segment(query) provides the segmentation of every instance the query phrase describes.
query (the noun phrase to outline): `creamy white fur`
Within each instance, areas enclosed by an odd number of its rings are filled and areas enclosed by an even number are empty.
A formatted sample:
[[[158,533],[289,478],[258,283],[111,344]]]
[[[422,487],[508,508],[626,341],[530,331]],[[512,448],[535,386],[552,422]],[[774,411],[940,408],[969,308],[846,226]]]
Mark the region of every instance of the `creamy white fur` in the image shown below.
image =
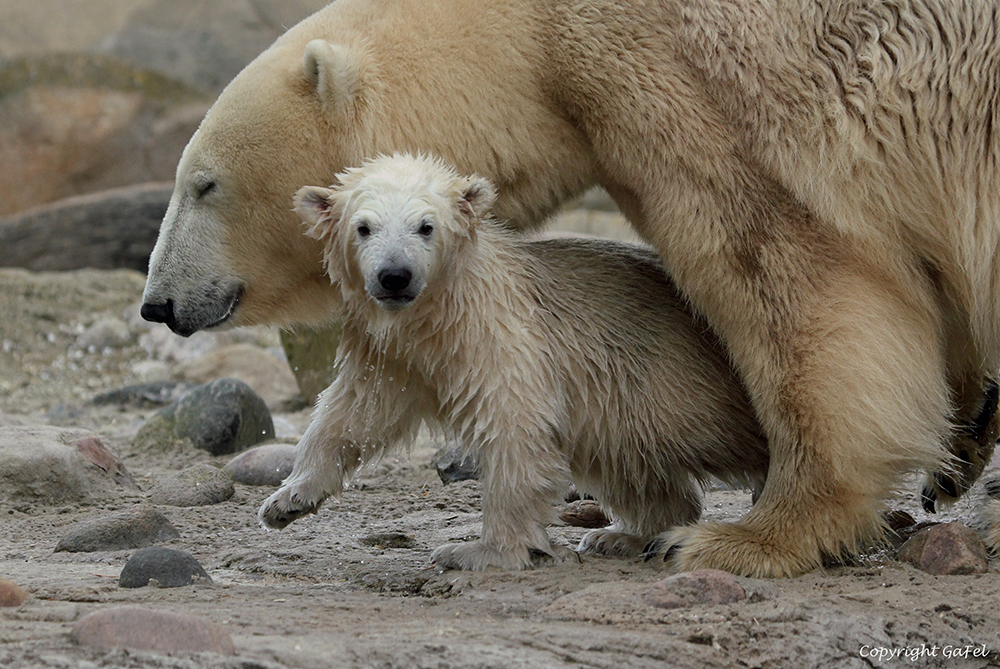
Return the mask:
[[[772,464],[759,502],[739,524],[699,524],[665,536],[661,547],[676,568],[714,567],[754,576],[794,575],[881,533],[880,504],[910,469],[935,472],[923,489],[930,508],[967,490],[991,457],[998,421],[973,440],[963,428],[982,415],[984,391],[1000,365],[1000,36],[997,0],[667,0],[656,2],[513,0],[416,2],[381,0],[339,0],[285,34],[232,82],[209,113],[181,160],[170,225],[163,229],[151,273],[147,300],[172,303],[184,332],[213,324],[230,294],[215,286],[242,289],[231,324],[321,319],[339,310],[341,295],[323,275],[320,244],[301,235],[287,202],[302,183],[327,183],[344,168],[380,153],[425,150],[498,185],[497,216],[521,228],[536,226],[561,203],[595,183],[607,188],[640,234],[660,255],[680,288],[724,341],[768,437]],[[218,252],[186,239],[195,222],[222,230]],[[189,196],[206,174],[219,185],[211,198]]]
[[[639,247],[600,240],[527,241],[488,217],[494,189],[483,179],[462,177],[436,159],[397,156],[378,159],[343,175],[336,190],[310,188],[299,191],[297,211],[311,223],[310,234],[324,241],[327,270],[343,294],[345,320],[337,380],[320,398],[313,421],[299,445],[294,472],[260,509],[263,524],[281,527],[341,491],[344,479],[363,463],[409,443],[423,420],[457,438],[480,455],[483,487],[483,532],[480,541],[440,547],[432,557],[440,566],[469,569],[529,567],[531,549],[563,557],[569,553],[550,543],[545,528],[553,519],[553,505],[570,481],[595,496],[616,522],[611,528],[590,533],[580,548],[616,555],[636,555],[645,543],[672,526],[696,521],[701,511],[699,482],[710,474],[760,488],[766,474],[768,450],[745,393],[706,324],[693,316],[652,253]],[[409,305],[389,310],[378,300],[374,277],[387,264],[410,267],[423,286]]]

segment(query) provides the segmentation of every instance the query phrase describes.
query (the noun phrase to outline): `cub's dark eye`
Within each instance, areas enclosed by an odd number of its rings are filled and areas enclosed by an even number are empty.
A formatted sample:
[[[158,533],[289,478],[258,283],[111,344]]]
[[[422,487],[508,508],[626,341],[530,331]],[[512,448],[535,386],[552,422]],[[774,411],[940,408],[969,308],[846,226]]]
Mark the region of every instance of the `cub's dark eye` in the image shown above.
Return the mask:
[[[204,197],[215,190],[217,186],[215,181],[209,181],[205,183],[198,186],[196,193],[196,199],[200,199]]]
[[[420,226],[418,229],[418,233],[422,236],[427,237],[431,236],[434,228],[432,224],[425,221]]]
[[[357,232],[358,236],[363,238],[368,237],[371,233],[370,227],[366,223],[362,223],[357,226]]]

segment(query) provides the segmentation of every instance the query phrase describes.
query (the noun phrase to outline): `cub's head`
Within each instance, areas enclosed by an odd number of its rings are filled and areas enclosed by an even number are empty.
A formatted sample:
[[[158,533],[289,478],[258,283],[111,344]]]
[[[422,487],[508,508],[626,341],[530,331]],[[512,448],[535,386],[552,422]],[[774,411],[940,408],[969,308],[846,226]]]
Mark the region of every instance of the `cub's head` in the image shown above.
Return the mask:
[[[309,225],[306,235],[323,243],[325,264],[331,282],[340,284],[346,301],[350,304],[370,300],[386,311],[395,312],[408,307],[429,287],[438,284],[449,272],[460,271],[463,255],[475,244],[478,222],[487,215],[495,199],[495,190],[489,182],[479,177],[463,177],[439,160],[423,156],[397,154],[368,161],[361,167],[348,170],[339,176],[339,184],[332,189],[307,186],[299,190],[294,199],[295,210]]]

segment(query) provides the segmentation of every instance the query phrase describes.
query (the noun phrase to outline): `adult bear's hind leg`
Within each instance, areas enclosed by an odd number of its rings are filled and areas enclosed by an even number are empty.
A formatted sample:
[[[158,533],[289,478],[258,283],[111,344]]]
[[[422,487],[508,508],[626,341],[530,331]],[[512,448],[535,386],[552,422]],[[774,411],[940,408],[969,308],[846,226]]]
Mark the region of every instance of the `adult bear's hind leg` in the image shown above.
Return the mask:
[[[660,552],[682,570],[709,567],[755,577],[793,576],[820,565],[824,556],[845,553],[881,536],[880,506],[906,470],[937,467],[945,457],[944,442],[949,430],[949,397],[937,307],[916,273],[896,272],[848,259],[816,270],[816,279],[807,284],[819,290],[799,301],[798,326],[784,342],[780,359],[767,359],[765,346],[739,352],[757,407],[770,438],[771,463],[762,496],[746,517],[736,524],[704,523],[670,531],[657,542]]]
[[[738,188],[721,188],[720,179],[692,179],[673,187],[686,198],[663,196],[654,200],[672,203],[673,210],[647,212],[643,233],[663,254],[678,283],[725,341],[744,380],[769,443],[770,461],[766,485],[754,508],[738,524],[702,523],[669,531],[654,541],[654,553],[681,569],[716,568],[753,577],[794,576],[821,565],[824,556],[841,554],[882,536],[881,505],[908,470],[939,469],[946,456],[944,444],[951,430],[942,315],[933,286],[917,261],[892,236],[877,237],[878,229],[857,226],[858,236],[818,219],[779,185],[747,169]],[[658,218],[671,223],[658,227],[648,224]]]

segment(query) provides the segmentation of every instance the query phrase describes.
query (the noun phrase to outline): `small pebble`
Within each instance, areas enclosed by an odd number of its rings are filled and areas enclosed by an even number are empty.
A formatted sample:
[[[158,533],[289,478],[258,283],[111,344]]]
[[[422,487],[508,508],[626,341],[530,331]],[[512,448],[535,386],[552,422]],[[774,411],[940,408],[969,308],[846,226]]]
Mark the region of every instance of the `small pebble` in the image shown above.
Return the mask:
[[[559,507],[559,517],[562,522],[570,526],[586,528],[602,528],[608,526],[611,522],[597,502],[586,500],[578,500]]]
[[[936,575],[960,575],[985,573],[988,568],[988,554],[984,542],[974,530],[959,522],[937,524],[923,529],[915,534],[901,546],[897,555],[898,560],[909,563],[921,570]]]
[[[83,522],[73,526],[57,545],[54,552],[85,552],[119,550],[141,548],[179,538],[179,533],[162,513],[152,508],[138,508]]]
[[[187,586],[200,582],[212,582],[211,578],[197,560],[191,555],[183,551],[161,547],[149,547],[137,551],[125,564],[119,578],[119,586],[123,588],[134,588],[145,587],[155,580],[155,585],[166,588]]]
[[[477,455],[473,452],[463,456],[464,448],[459,444],[452,444],[437,451],[433,457],[432,462],[440,478],[445,485],[454,482],[465,480],[479,480],[479,464]]]
[[[4,579],[0,579],[0,607],[15,607],[19,606],[30,597],[28,592],[14,582]]]
[[[226,472],[209,464],[202,463],[188,467],[154,485],[149,491],[149,500],[155,504],[183,507],[207,506],[223,502],[231,498],[235,492],[234,484]]]
[[[707,606],[737,602],[746,598],[746,593],[744,589],[733,575],[723,571],[711,569],[701,569],[672,576],[655,583],[643,598],[646,604],[654,607],[667,609],[686,608],[699,605]]]
[[[292,472],[295,456],[295,444],[274,443],[253,448],[238,455],[227,463],[223,469],[235,482],[253,486],[278,486]]]
[[[209,652],[227,655],[236,654],[231,637],[222,627],[208,620],[191,616],[133,606],[120,606],[96,611],[81,618],[74,624],[71,634],[72,639],[80,645],[104,649],[115,648],[126,648],[164,653],[179,652]]]

